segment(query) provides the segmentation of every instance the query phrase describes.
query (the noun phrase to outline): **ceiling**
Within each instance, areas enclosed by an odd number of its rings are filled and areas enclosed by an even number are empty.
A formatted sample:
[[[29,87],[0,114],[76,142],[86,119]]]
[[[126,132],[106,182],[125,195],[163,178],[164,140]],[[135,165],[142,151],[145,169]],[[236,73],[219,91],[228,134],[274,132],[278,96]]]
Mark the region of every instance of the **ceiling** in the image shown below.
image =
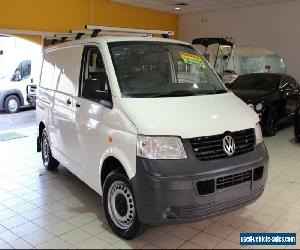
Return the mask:
[[[203,11],[208,11],[224,9],[240,8],[245,7],[249,7],[263,5],[274,4],[291,1],[296,1],[294,0],[111,0],[113,1],[132,5],[142,7],[179,14],[186,14],[198,12]],[[183,4],[183,3],[188,5],[176,6],[176,4]],[[180,7],[180,10],[175,10],[175,7]]]

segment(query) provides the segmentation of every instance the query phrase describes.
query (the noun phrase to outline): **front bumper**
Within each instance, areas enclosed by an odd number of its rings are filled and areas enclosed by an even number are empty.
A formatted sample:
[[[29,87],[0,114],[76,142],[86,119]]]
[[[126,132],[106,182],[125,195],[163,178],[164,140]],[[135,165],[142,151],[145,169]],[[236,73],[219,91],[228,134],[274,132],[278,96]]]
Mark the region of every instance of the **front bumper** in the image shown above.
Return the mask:
[[[139,218],[143,223],[148,224],[183,223],[217,215],[242,207],[253,202],[260,197],[263,192],[267,179],[269,158],[267,150],[264,144],[260,144],[251,152],[230,158],[210,161],[201,161],[192,157],[182,160],[150,160],[141,158],[137,158],[137,170],[136,175],[131,181],[135,197]],[[206,182],[213,183],[213,192],[203,195],[199,195],[199,182],[204,183],[204,187]],[[216,184],[221,180],[227,180],[232,180],[232,183],[221,188]],[[263,172],[261,178],[257,179],[254,176],[255,169],[263,167]],[[250,177],[247,180],[244,174],[248,173]],[[240,178],[237,183],[234,178]]]

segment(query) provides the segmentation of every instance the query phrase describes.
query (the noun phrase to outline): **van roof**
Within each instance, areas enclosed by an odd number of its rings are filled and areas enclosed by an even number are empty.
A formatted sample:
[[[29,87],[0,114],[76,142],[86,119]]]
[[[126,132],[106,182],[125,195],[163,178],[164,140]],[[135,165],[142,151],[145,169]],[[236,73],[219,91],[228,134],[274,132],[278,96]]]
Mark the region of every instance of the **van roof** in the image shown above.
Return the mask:
[[[189,43],[177,40],[165,38],[151,37],[128,36],[98,36],[100,37],[90,38],[83,38],[79,40],[75,40],[62,43],[56,45],[50,46],[45,50],[46,52],[49,50],[61,48],[73,45],[83,44],[91,42],[103,42],[107,43],[114,42],[135,41],[146,41],[171,43],[181,44],[188,45],[192,45]]]

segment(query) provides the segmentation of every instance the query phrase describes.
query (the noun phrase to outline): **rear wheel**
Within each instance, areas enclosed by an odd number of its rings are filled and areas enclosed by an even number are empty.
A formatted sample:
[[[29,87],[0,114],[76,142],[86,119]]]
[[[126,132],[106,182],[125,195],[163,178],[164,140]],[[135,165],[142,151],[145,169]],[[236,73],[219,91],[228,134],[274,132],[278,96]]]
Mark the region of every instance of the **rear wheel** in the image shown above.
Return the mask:
[[[44,129],[42,133],[41,141],[42,157],[43,163],[46,169],[50,171],[52,170],[56,170],[58,168],[59,164],[59,162],[53,157],[51,152],[50,145],[46,129]]]
[[[123,238],[128,240],[132,239],[141,231],[142,225],[139,220],[137,212],[136,205],[131,185],[127,177],[123,174],[116,171],[114,171],[108,175],[104,183],[103,194],[103,202],[106,216],[109,224],[113,231],[119,236]]]
[[[275,136],[277,132],[278,126],[278,112],[276,108],[277,107],[271,107],[267,116],[266,125],[264,130],[264,134],[267,136]]]
[[[7,113],[12,113],[10,114],[17,113],[19,111],[20,107],[20,102],[18,97],[14,95],[10,95],[12,96],[7,97],[4,104],[4,108]]]

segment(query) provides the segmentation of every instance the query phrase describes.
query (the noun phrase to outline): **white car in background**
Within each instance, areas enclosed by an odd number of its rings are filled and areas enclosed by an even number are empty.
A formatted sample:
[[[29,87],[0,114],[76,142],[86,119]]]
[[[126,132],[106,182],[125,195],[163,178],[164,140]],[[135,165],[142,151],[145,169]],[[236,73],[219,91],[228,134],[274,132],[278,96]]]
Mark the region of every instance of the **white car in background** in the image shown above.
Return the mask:
[[[36,89],[36,85],[33,84],[33,79],[31,73],[31,60],[25,60],[21,62],[16,68],[12,76],[8,76],[0,79],[0,110],[4,110],[8,113],[17,113],[21,107],[29,106],[34,107],[35,105]]]

